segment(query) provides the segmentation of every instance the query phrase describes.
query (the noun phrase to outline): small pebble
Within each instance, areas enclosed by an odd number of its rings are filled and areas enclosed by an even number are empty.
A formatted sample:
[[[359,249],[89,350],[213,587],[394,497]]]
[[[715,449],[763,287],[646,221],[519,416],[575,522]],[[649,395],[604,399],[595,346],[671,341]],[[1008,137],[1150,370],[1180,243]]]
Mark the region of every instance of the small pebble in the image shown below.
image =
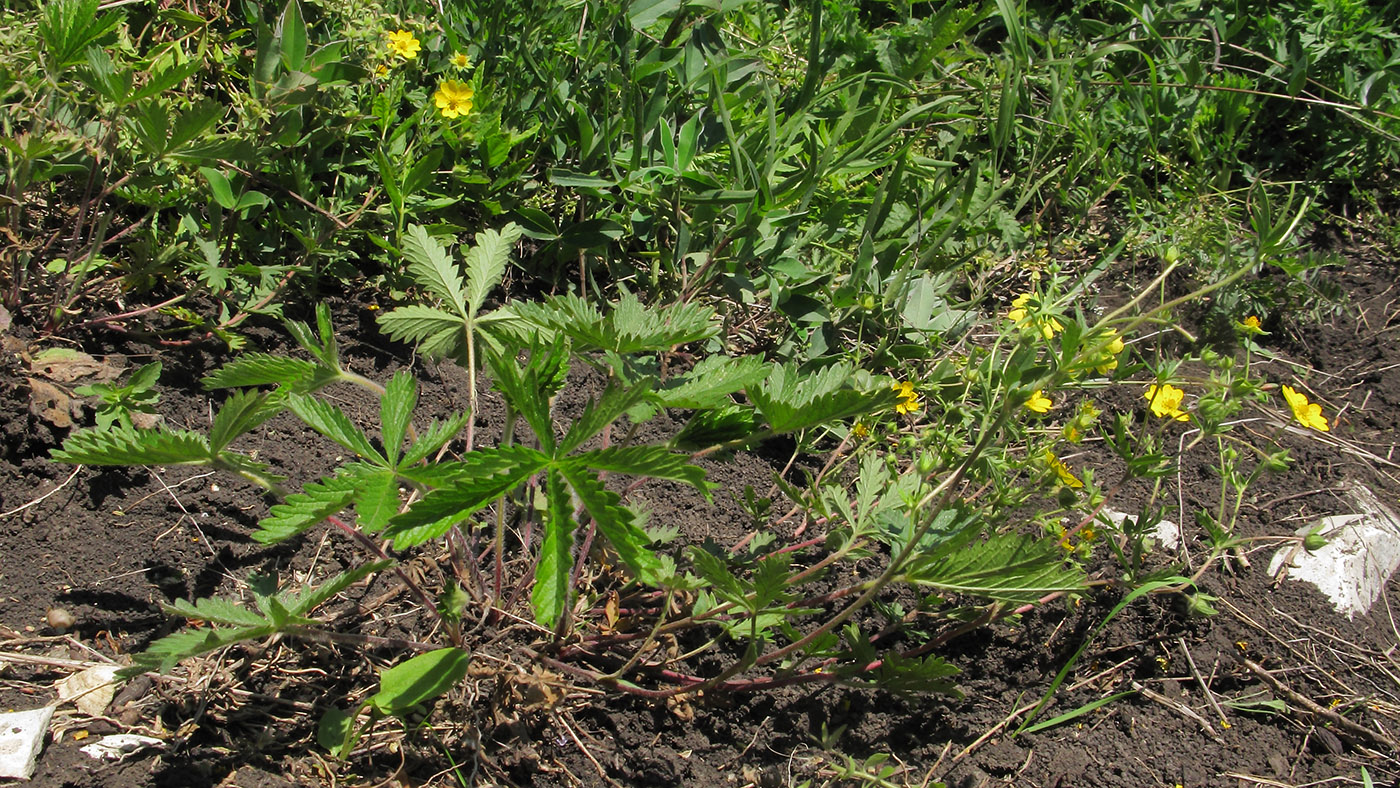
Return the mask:
[[[72,613],[62,607],[55,606],[48,609],[46,616],[46,622],[50,628],[60,634],[64,633],[73,628],[75,624],[75,619]]]

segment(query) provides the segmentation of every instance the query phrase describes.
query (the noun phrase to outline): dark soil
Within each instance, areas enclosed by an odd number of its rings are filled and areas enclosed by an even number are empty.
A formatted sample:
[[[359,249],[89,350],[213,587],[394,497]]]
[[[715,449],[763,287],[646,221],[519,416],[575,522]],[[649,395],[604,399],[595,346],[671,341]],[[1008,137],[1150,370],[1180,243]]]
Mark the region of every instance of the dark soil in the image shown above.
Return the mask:
[[[1391,613],[1400,607],[1400,589],[1393,580],[1370,614],[1348,621],[1311,586],[1267,575],[1274,539],[1204,573],[1198,587],[1216,599],[1217,616],[1193,618],[1179,595],[1154,595],[1135,602],[1095,634],[1124,592],[1108,586],[1074,601],[1058,600],[950,643],[943,655],[958,666],[962,699],[806,686],[669,703],[604,691],[528,660],[522,627],[492,622],[476,644],[473,671],[462,691],[438,704],[430,732],[404,733],[391,722],[382,722],[350,765],[336,763],[315,744],[315,724],[326,707],[357,702],[374,683],[374,670],[403,659],[396,650],[280,640],[216,652],[161,677],[137,679],[96,719],[61,704],[34,786],[260,786],[359,784],[432,784],[780,786],[811,780],[860,785],[840,770],[884,752],[896,770],[884,785],[1169,786],[1359,784],[1363,765],[1376,785],[1400,785],[1400,761],[1380,741],[1400,734],[1400,636]],[[250,573],[276,573],[286,585],[324,576],[354,563],[355,547],[324,526],[288,543],[264,547],[248,538],[268,503],[249,483],[186,469],[71,468],[47,460],[66,434],[44,382],[67,392],[84,380],[52,381],[34,375],[26,358],[40,349],[11,334],[0,364],[4,438],[0,459],[0,710],[31,709],[56,700],[53,684],[85,663],[118,660],[184,625],[159,607],[175,599],[237,594]],[[1335,422],[1330,441],[1268,421],[1250,424],[1253,439],[1288,447],[1297,462],[1290,472],[1260,480],[1239,525],[1245,537],[1283,537],[1319,517],[1349,512],[1345,486],[1363,483],[1392,507],[1400,500],[1395,438],[1400,412],[1400,333],[1396,265],[1362,251],[1334,275],[1354,301],[1336,320],[1262,340],[1285,360],[1262,368],[1277,383],[1306,380]],[[714,506],[676,485],[650,484],[637,491],[656,521],[677,525],[686,543],[739,544],[755,527],[740,500],[747,484],[763,495],[788,460],[791,446],[776,445],[707,466],[718,488]],[[433,639],[428,620],[388,572],[329,608],[340,628],[387,638]],[[165,365],[159,409],[171,425],[206,430],[213,401],[196,380],[227,358],[215,348],[195,346],[158,353]],[[291,475],[293,487],[329,471],[340,455],[337,448],[284,414],[238,444]],[[413,362],[410,352],[378,336],[369,315],[343,305],[337,312],[347,366],[380,381]],[[1116,693],[1140,690],[1043,732],[1010,735],[1073,653],[1093,638],[1041,721]],[[462,408],[468,396],[464,372],[419,362],[422,418]],[[157,736],[168,744],[117,764],[99,764],[78,751],[100,735],[123,730]],[[1199,453],[1182,461],[1180,497],[1190,510],[1216,500],[1219,485]],[[143,364],[152,349],[103,334],[81,348],[111,364]],[[1225,708],[1226,728],[1211,704],[1258,693],[1287,702],[1281,714]],[[501,406],[488,396],[478,420],[481,444],[495,441]],[[374,424],[377,411],[366,397],[335,388],[347,411]],[[561,408],[574,408],[599,382],[580,374],[567,389]],[[1204,536],[1190,525],[1181,558],[1199,566]],[[73,629],[59,632],[45,618],[57,606],[73,614]],[[434,578],[444,556],[428,555],[408,568]],[[253,337],[265,349],[287,348],[271,325]],[[1146,488],[1121,492],[1114,506],[1131,512]],[[1350,727],[1304,706],[1306,700],[1357,725]],[[1252,663],[1295,694],[1267,686]],[[781,544],[798,523],[774,525]]]

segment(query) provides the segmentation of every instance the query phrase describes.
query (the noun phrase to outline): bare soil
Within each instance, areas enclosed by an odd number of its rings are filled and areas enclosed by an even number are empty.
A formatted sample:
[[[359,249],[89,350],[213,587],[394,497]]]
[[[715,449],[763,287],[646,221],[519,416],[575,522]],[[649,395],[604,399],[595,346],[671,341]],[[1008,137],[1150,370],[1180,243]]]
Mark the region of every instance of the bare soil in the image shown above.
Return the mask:
[[[961,698],[803,687],[666,704],[580,684],[522,658],[520,631],[497,623],[483,630],[471,678],[431,716],[432,730],[405,736],[393,722],[382,722],[350,765],[336,764],[315,745],[315,725],[323,710],[372,685],[375,670],[403,657],[392,650],[282,640],[234,648],[130,684],[100,718],[61,704],[32,786],[149,786],[438,785],[442,784],[776,786],[829,777],[848,760],[889,752],[898,771],[884,784],[979,786],[1246,786],[1359,785],[1363,765],[1376,786],[1400,785],[1400,760],[1383,742],[1400,737],[1400,588],[1393,579],[1371,613],[1348,621],[1309,585],[1267,575],[1275,539],[1252,542],[1244,558],[1208,569],[1199,588],[1216,598],[1217,616],[1191,616],[1179,595],[1144,597],[1095,633],[1124,591],[1107,587],[1073,601],[1060,600],[953,642],[943,654],[960,668]],[[269,503],[249,484],[188,469],[75,469],[47,459],[67,433],[47,383],[65,394],[88,379],[45,379],[27,362],[40,348],[16,325],[0,358],[0,546],[0,710],[29,709],[56,701],[53,683],[85,664],[117,660],[185,624],[162,612],[162,602],[236,592],[250,572],[277,573],[285,583],[320,577],[354,563],[354,546],[323,527],[282,545],[263,546],[248,538]],[[1264,420],[1246,426],[1253,439],[1290,448],[1296,465],[1257,484],[1239,526],[1247,537],[1281,537],[1322,516],[1349,512],[1346,486],[1363,483],[1393,508],[1400,500],[1395,438],[1400,412],[1400,337],[1396,263],[1358,247],[1333,275],[1353,299],[1345,314],[1292,336],[1279,331],[1261,342],[1284,359],[1261,368],[1276,383],[1306,380],[1335,422],[1329,438]],[[779,444],[707,466],[720,487],[714,507],[675,485],[647,485],[638,492],[657,520],[677,525],[686,541],[735,545],[756,528],[739,500],[746,485],[766,492],[792,447]],[[164,361],[159,409],[172,426],[206,429],[212,402],[197,380],[228,357],[206,344],[164,351],[101,333],[80,348],[110,366]],[[348,366],[379,381],[410,364],[425,384],[421,413],[438,416],[465,406],[468,382],[456,368],[423,363],[376,333],[371,314],[348,302],[336,308]],[[340,626],[368,635],[414,639],[430,637],[427,619],[387,574],[331,608]],[[304,483],[335,467],[337,448],[283,415],[240,444]],[[1092,642],[1041,721],[1118,692],[1139,690],[1063,725],[1014,737],[1011,733],[1076,649],[1093,634]],[[121,730],[155,735],[167,744],[115,764],[99,764],[78,751],[99,736]],[[1219,483],[1198,454],[1182,464],[1180,498],[1189,510],[1216,501]],[[1283,712],[1245,711],[1221,704],[1253,694],[1285,703]],[[500,406],[488,396],[478,420],[482,444],[495,441]],[[1188,522],[1181,561],[1200,563],[1204,537]],[[374,423],[372,402],[336,389],[344,407]],[[287,349],[286,338],[272,325],[254,332],[263,349]],[[60,633],[45,617],[56,606],[73,614],[74,627]],[[581,375],[567,390],[574,407],[598,382]],[[1132,511],[1143,490],[1124,490],[1116,508]],[[431,578],[441,556],[428,556],[411,567]],[[796,524],[774,525],[782,544]],[[1140,408],[1128,397],[1110,407]]]

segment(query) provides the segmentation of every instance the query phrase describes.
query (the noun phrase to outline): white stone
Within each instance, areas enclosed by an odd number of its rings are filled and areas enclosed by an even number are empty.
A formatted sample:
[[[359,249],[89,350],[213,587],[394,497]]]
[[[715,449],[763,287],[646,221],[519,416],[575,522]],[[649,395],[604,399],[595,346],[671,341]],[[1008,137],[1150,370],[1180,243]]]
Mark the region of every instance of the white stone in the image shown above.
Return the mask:
[[[53,705],[42,708],[18,712],[0,713],[0,779],[17,779],[28,780],[35,770],[38,756],[42,748],[54,710]]]
[[[1269,573],[1275,577],[1286,568],[1287,577],[1312,583],[1327,596],[1337,610],[1351,618],[1369,611],[1400,563],[1400,523],[1393,511],[1379,501],[1369,489],[1356,484],[1350,488],[1350,502],[1357,513],[1325,517],[1298,530],[1300,537],[1317,531],[1328,543],[1312,552],[1295,543],[1275,552],[1269,566]]]
[[[165,744],[161,739],[133,734],[116,734],[104,737],[93,743],[81,748],[82,752],[95,759],[102,760],[120,760],[132,754],[148,748],[163,748]]]

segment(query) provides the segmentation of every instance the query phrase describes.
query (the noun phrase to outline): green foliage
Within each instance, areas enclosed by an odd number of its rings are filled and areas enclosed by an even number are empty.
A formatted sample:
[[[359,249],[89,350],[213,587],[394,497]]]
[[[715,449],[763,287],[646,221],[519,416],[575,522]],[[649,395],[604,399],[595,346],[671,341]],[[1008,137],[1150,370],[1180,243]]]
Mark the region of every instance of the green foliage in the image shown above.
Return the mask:
[[[84,396],[96,396],[99,400],[95,417],[98,428],[106,428],[118,425],[129,430],[133,429],[132,414],[137,413],[153,416],[157,413],[153,405],[159,398],[159,393],[154,388],[163,367],[159,360],[145,365],[133,372],[122,385],[103,383],[96,383],[75,388],[75,393]]]

